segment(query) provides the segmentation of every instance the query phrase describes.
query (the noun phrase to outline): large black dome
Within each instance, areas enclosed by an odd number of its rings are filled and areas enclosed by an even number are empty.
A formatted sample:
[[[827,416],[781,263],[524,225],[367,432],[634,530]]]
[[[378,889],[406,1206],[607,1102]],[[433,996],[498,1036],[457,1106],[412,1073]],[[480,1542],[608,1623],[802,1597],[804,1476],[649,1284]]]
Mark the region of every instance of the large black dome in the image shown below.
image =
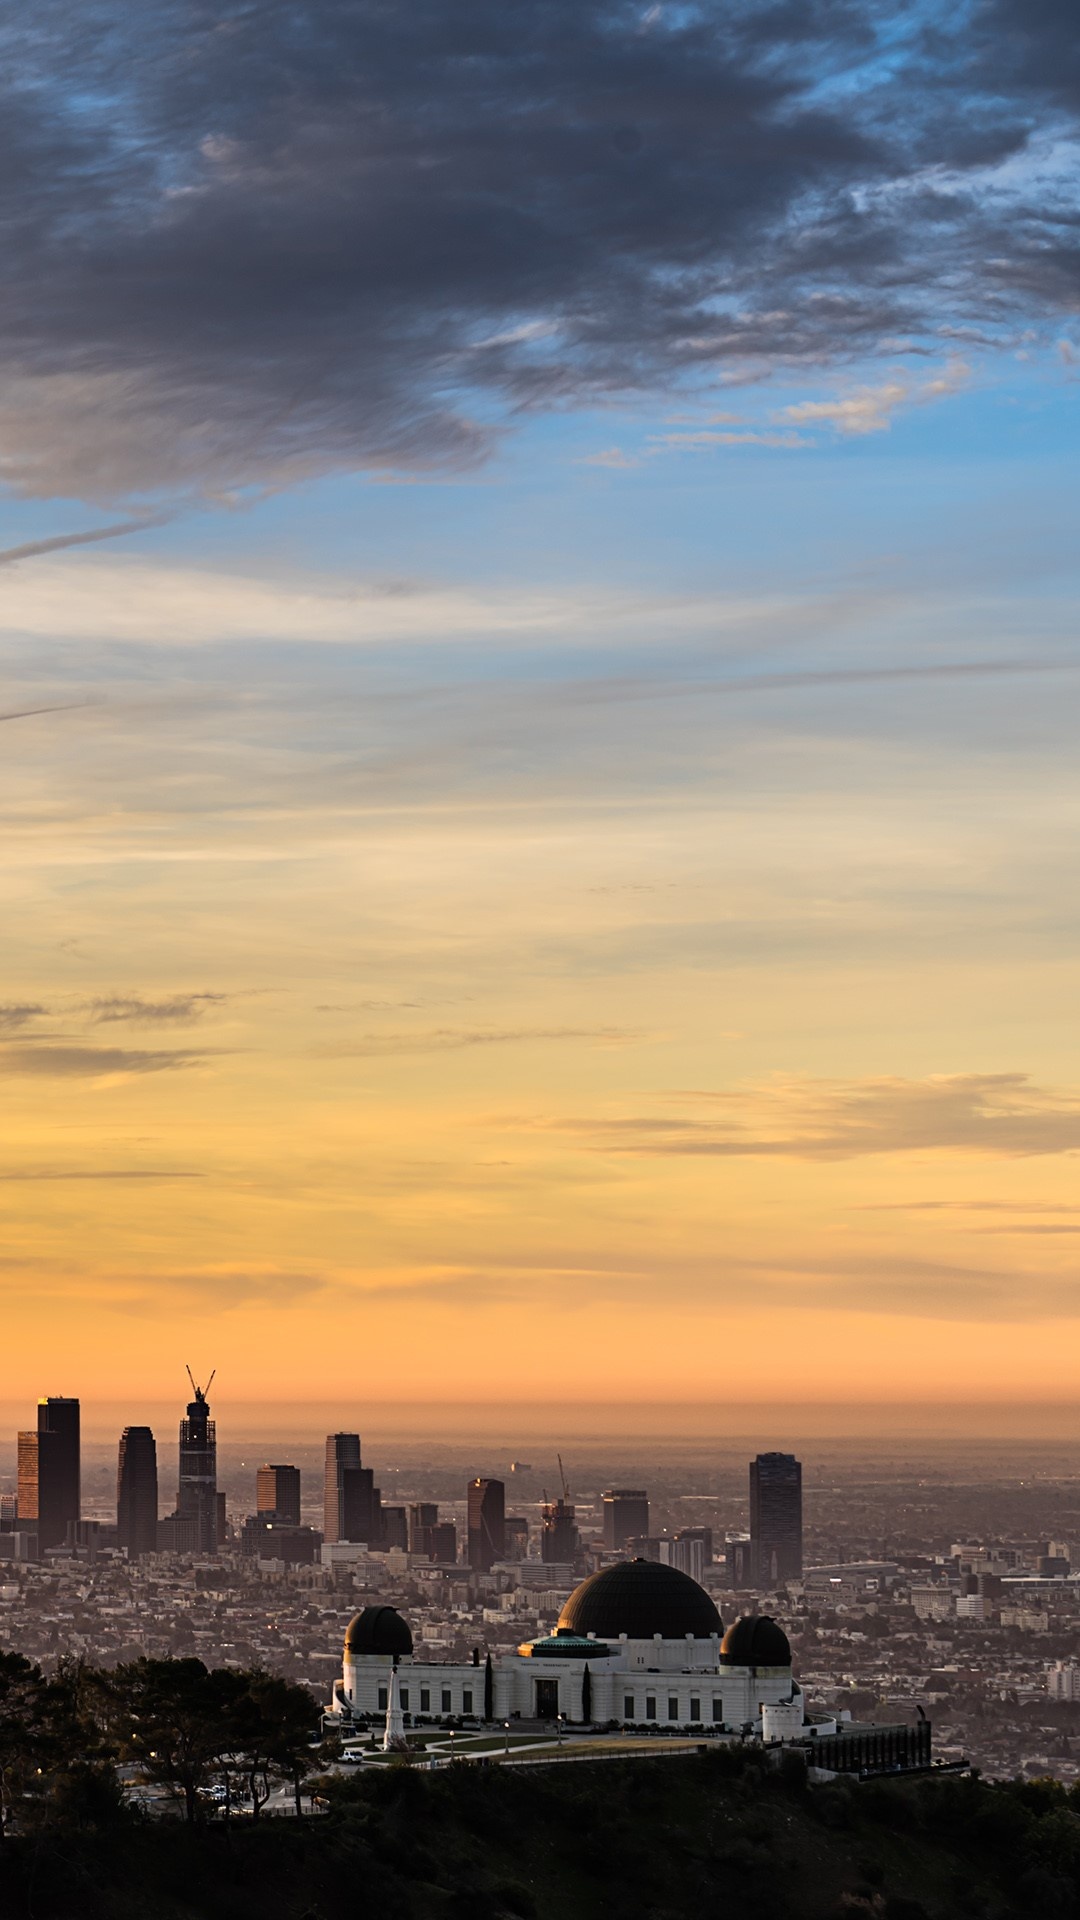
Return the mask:
[[[354,1656],[373,1655],[387,1657],[411,1655],[413,1648],[413,1642],[410,1628],[404,1618],[388,1605],[367,1607],[353,1617],[346,1631],[345,1652]]]
[[[577,1635],[595,1634],[601,1640],[612,1640],[623,1634],[632,1639],[650,1639],[659,1634],[663,1639],[705,1638],[722,1632],[722,1620],[710,1596],[697,1582],[678,1569],[639,1559],[600,1570],[578,1586],[564,1605],[558,1621],[559,1630],[571,1629]]]
[[[766,1615],[751,1615],[740,1618],[729,1627],[721,1646],[721,1662],[726,1665],[750,1668],[773,1667],[791,1667],[791,1648],[786,1635],[773,1618]]]

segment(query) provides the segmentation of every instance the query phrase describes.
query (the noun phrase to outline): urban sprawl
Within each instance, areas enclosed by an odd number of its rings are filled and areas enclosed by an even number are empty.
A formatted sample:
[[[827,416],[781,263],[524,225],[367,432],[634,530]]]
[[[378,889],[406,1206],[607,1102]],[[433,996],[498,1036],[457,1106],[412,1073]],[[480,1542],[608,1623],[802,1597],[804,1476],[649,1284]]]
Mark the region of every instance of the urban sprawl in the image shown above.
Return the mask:
[[[691,1490],[666,1456],[630,1485],[571,1486],[557,1456],[542,1471],[523,1459],[456,1480],[444,1458],[392,1469],[392,1495],[363,1461],[358,1433],[328,1435],[319,1486],[308,1465],[255,1461],[222,1487],[208,1391],[193,1384],[180,1426],[175,1504],[160,1514],[157,1444],[149,1427],[127,1427],[120,1437],[115,1508],[84,1496],[79,1400],[46,1397],[17,1443],[17,1483],[0,1497],[0,1644],[48,1667],[71,1653],[107,1667],[147,1656],[198,1655],[209,1667],[264,1667],[310,1689],[315,1716],[345,1742],[425,1727],[461,1736],[494,1716],[519,1732],[550,1720],[561,1738],[596,1720],[634,1735],[799,1738],[884,1730],[907,1765],[926,1749],[896,1739],[933,1721],[936,1763],[974,1763],[990,1775],[1051,1774],[1066,1782],[1080,1777],[1080,1551],[1071,1544],[1069,1489],[1037,1474],[1029,1484],[998,1471],[969,1491],[898,1469],[872,1489],[856,1460],[843,1459],[804,1501],[803,1466],[790,1452],[759,1453],[739,1495],[730,1481]],[[959,1526],[966,1504],[982,1524]]]

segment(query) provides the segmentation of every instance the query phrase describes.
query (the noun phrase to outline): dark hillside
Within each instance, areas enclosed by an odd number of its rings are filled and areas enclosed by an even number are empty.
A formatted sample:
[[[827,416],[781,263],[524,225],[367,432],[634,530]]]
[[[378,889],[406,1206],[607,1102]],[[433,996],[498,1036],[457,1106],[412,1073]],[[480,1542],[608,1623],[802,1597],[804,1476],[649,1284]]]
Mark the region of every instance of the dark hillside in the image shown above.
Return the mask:
[[[459,1766],[434,1775],[402,1767],[339,1785],[328,1817],[186,1827],[101,1814],[104,1825],[53,1830],[5,1844],[0,1862],[0,1913],[4,1920],[364,1920],[587,1920],[614,1913],[624,1920],[987,1920],[1080,1920],[1080,1812],[1065,1790],[1042,1784],[998,1787],[952,1778],[815,1787],[764,1771],[757,1756],[712,1755],[518,1770]]]

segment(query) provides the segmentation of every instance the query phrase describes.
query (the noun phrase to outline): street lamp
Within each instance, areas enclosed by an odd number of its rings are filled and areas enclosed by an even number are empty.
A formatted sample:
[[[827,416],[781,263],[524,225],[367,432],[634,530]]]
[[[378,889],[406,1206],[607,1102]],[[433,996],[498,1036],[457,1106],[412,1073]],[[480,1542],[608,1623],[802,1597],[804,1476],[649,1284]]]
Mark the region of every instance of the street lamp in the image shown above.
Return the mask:
[[[557,1716],[557,1743],[561,1748],[563,1733],[564,1715],[560,1712]]]
[[[509,1751],[509,1740],[510,1722],[508,1720],[504,1722],[504,1757],[508,1757]]]
[[[450,1751],[450,1764],[452,1765],[454,1761],[454,1743],[456,1730],[451,1728],[449,1733]]]

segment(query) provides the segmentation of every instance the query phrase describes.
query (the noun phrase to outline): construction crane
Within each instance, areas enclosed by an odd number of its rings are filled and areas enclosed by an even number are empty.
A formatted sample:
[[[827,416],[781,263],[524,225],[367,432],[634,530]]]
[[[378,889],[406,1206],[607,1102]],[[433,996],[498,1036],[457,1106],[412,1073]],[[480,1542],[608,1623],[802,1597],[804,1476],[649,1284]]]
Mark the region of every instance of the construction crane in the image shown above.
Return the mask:
[[[216,1367],[212,1371],[205,1388],[200,1388],[195,1381],[190,1365],[186,1365],[186,1370],[193,1390],[197,1399],[205,1399],[216,1374]]]
[[[565,1504],[569,1505],[570,1501],[570,1492],[561,1458],[561,1454],[557,1454],[557,1458],[561,1480],[563,1497]]]

